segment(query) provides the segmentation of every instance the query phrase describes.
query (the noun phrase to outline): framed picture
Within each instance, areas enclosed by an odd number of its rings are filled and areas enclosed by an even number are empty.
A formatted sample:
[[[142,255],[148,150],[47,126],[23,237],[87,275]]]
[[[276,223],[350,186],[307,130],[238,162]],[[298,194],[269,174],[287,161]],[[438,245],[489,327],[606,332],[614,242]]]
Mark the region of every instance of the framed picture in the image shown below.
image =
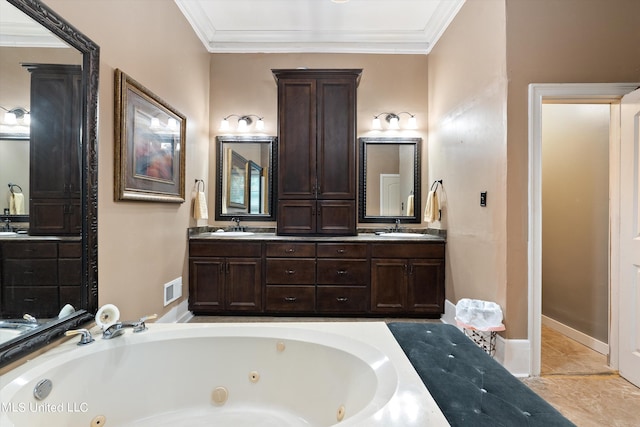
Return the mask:
[[[185,201],[185,154],[186,117],[143,86],[120,70],[116,69],[115,78],[115,199],[180,203]]]
[[[227,183],[228,187],[227,192],[228,195],[227,206],[230,207],[242,209],[247,209],[248,193],[248,181],[247,177],[248,165],[248,161],[242,156],[231,149],[229,149],[229,163],[227,179]]]

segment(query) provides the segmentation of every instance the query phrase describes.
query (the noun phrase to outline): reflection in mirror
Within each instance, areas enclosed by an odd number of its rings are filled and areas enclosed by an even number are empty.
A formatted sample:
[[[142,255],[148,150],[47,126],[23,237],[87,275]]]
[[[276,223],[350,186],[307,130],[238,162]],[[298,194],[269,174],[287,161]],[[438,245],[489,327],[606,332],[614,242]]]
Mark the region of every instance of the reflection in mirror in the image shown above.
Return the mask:
[[[10,151],[17,147],[0,142],[0,162],[8,159],[16,166],[12,171],[0,163],[0,170],[12,174],[0,183],[0,204],[4,203],[5,191],[9,180],[22,188],[27,210],[24,215],[3,217],[9,227],[28,233],[0,238],[0,284],[3,290],[0,305],[0,337],[7,340],[0,343],[0,368],[49,343],[69,329],[78,327],[91,320],[97,307],[97,115],[99,47],[41,2],[26,0],[0,0],[0,106],[8,108],[21,107],[30,112],[29,140],[9,141],[22,144],[18,152]],[[62,195],[54,195],[49,186],[66,183]],[[64,84],[49,78],[50,71],[64,76]],[[18,162],[28,152],[28,162]],[[18,180],[14,177],[19,171],[24,174]]]
[[[273,136],[216,136],[217,152],[216,197],[216,220],[230,220],[234,218],[255,221],[271,221],[275,219],[273,206],[274,194],[274,173],[276,166],[277,138]]]
[[[393,222],[397,219],[404,223],[420,223],[420,199],[421,190],[420,175],[420,158],[421,138],[401,138],[363,137],[359,139],[361,145],[359,218],[359,222],[378,222],[382,223]]]

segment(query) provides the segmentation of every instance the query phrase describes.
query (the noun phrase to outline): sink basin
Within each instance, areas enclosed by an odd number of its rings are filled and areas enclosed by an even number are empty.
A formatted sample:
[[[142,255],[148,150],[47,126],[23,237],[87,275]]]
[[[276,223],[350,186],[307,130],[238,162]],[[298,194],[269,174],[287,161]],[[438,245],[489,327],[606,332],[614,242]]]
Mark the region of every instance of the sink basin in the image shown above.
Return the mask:
[[[382,237],[401,238],[423,238],[427,235],[419,233],[394,232],[387,232],[383,233],[377,234]]]
[[[218,231],[209,233],[211,236],[228,237],[235,237],[246,236],[250,236],[255,234],[254,232],[240,231]]]
[[[18,233],[14,232],[10,232],[2,231],[4,232],[0,232],[0,237],[8,237],[17,236]]]

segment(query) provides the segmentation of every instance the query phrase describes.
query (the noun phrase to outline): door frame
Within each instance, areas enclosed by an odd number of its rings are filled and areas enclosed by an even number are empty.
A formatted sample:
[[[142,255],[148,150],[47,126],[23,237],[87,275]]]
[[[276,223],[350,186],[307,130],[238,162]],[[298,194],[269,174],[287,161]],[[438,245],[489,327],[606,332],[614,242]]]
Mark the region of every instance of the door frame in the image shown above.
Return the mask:
[[[638,88],[639,83],[550,83],[548,84],[530,84],[528,98],[529,103],[528,116],[528,207],[528,339],[530,347],[530,375],[539,377],[541,364],[542,273],[542,105],[543,101],[560,101],[568,103],[612,103],[610,134],[610,206],[609,217],[610,239],[609,310],[609,364],[616,370],[618,365],[618,335],[619,315],[616,305],[610,303],[617,298],[619,286],[619,213],[620,191],[619,183],[620,161],[619,103],[622,96]]]

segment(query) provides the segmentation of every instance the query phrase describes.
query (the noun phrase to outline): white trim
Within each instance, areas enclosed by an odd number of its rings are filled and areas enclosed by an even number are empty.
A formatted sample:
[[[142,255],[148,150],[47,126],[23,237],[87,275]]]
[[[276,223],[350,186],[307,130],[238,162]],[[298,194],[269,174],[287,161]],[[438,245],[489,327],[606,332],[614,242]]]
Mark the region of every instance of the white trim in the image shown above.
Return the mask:
[[[456,316],[456,306],[450,300],[446,299],[445,301],[444,308],[444,313],[441,318],[441,322],[449,324],[456,325],[455,314]]]
[[[592,349],[607,356],[609,352],[609,345],[573,328],[542,314],[541,321],[542,325],[546,326],[570,338],[575,341]]]
[[[160,318],[155,323],[187,323],[193,318],[193,314],[188,310],[188,300],[185,299],[180,303],[173,307],[166,313]]]
[[[608,103],[618,101],[623,95],[632,91],[639,86],[639,83],[568,83],[564,84],[529,84],[528,132],[529,166],[528,204],[529,206],[528,245],[528,337],[530,344],[530,374],[536,376],[540,375],[541,339],[541,302],[542,286],[541,273],[542,257],[541,248],[542,238],[541,209],[541,131],[542,103],[543,99],[548,100],[603,102]],[[618,326],[617,307],[609,301],[611,312],[609,330],[612,337],[617,336],[617,332],[611,328]],[[618,265],[617,251],[611,251],[612,277],[617,277],[616,269]],[[611,210],[609,215],[613,218],[619,217],[619,205],[612,198],[610,202]],[[620,167],[614,164],[620,159],[611,159],[610,173],[618,171]],[[610,281],[610,295],[617,292],[618,282]],[[611,346],[610,350],[612,358],[617,358],[617,346]],[[612,248],[617,244],[618,236],[612,233]]]

